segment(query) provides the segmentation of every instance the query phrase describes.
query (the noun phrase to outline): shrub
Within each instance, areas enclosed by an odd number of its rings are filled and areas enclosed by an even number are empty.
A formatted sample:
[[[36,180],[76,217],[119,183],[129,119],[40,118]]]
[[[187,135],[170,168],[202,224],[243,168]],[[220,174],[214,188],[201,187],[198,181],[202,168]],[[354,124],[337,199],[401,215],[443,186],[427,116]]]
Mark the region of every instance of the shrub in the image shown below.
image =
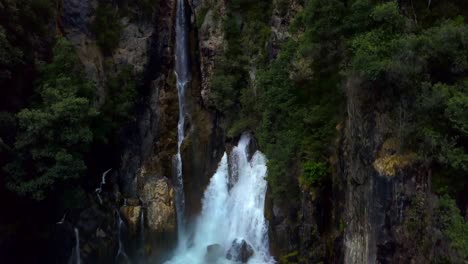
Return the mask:
[[[468,225],[463,218],[460,213],[459,209],[456,205],[455,201],[446,195],[440,198],[437,210],[437,215],[439,220],[439,224],[442,229],[443,233],[450,239],[450,243],[451,247],[461,258],[466,260],[468,257]]]
[[[324,179],[328,174],[328,167],[325,163],[319,162],[307,161],[303,166],[303,172],[301,177],[301,181],[303,185],[310,187],[319,187],[322,183]]]

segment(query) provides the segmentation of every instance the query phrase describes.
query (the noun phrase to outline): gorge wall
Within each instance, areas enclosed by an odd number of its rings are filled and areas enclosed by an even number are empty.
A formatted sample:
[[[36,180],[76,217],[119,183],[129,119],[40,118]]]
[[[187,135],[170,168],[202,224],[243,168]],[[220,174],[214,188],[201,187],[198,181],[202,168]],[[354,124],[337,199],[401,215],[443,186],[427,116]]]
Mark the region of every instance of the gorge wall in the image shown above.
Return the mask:
[[[275,0],[248,1],[242,0],[185,0],[188,25],[190,78],[186,97],[185,136],[181,150],[187,231],[194,233],[196,221],[200,215],[205,191],[225,152],[229,157],[245,131],[253,136],[248,146],[249,163],[257,148],[265,153],[268,169],[264,216],[268,221],[269,249],[261,249],[280,263],[464,263],[467,257],[453,241],[465,246],[450,228],[456,224],[462,235],[466,233],[466,218],[461,218],[459,208],[466,216],[465,182],[455,193],[456,203],[434,190],[433,179],[444,168],[431,158],[423,157],[413,148],[402,148],[411,118],[406,117],[405,98],[382,84],[399,75],[393,72],[378,82],[352,66],[356,45],[350,32],[371,28],[370,24],[383,27],[400,18],[394,11],[405,16],[407,25],[413,25],[417,12],[399,1],[377,4],[367,1]],[[55,214],[43,220],[38,241],[53,241],[46,248],[38,247],[38,256],[46,255],[47,263],[87,263],[162,263],[172,257],[177,244],[177,224],[174,158],[178,149],[177,129],[179,112],[175,67],[175,31],[177,0],[135,1],[62,0],[54,7],[56,14],[47,23],[52,35],[63,37],[72,44],[83,66],[85,78],[95,86],[93,105],[98,112],[110,112],[109,119],[119,119],[120,106],[127,102],[114,99],[127,91],[114,89],[135,81],[134,113],[125,121],[111,127],[113,134],[106,139],[110,146],[92,148],[86,161],[89,166],[84,182],[83,206],[71,209],[56,208],[62,218],[54,224]],[[0,253],[8,251],[8,243],[14,231],[0,236]],[[26,102],[15,97],[11,104],[20,105]],[[51,47],[37,56],[48,58]],[[225,163],[224,173],[231,177],[232,171]],[[409,29],[405,29],[411,41],[414,37]],[[399,27],[393,26],[389,32],[397,32]],[[456,76],[463,76],[467,72],[460,70]],[[115,102],[111,109],[106,108],[109,102]],[[458,223],[450,219],[456,214]],[[18,229],[30,223],[25,221]]]
[[[133,21],[126,17],[121,18],[123,29],[116,51],[110,56],[101,53],[92,34],[87,34],[89,25],[98,2],[64,1],[64,16],[68,19],[64,24],[66,36],[76,47],[90,79],[97,83],[97,87],[101,87],[98,93],[97,105],[105,101],[106,91],[102,88],[105,78],[115,70],[132,64],[134,76],[142,76],[140,92],[142,97],[137,108],[137,118],[134,125],[124,132],[124,150],[122,154],[121,167],[112,171],[107,186],[111,182],[115,183],[114,187],[107,187],[107,193],[103,193],[105,208],[97,209],[111,219],[114,212],[113,208],[117,207],[116,213],[121,214],[126,226],[125,241],[126,254],[132,259],[140,256],[142,250],[148,261],[161,262],[175,246],[177,232],[173,182],[173,158],[177,150],[177,124],[178,108],[174,69],[174,54],[176,1],[159,1],[153,5],[153,12],[149,19]],[[223,145],[222,132],[216,124],[216,113],[210,110],[204,105],[201,94],[201,81],[199,61],[197,29],[192,23],[189,29],[190,64],[192,77],[189,85],[186,106],[187,115],[185,125],[186,137],[181,147],[186,201],[186,214],[188,221],[199,213],[201,208],[201,198],[211,176],[214,172],[221,157]],[[106,232],[113,237],[113,248],[117,247],[116,238],[115,218],[109,221]],[[83,261],[103,261],[107,256],[92,257],[95,252],[84,252]],[[81,238],[85,247],[94,240],[101,239],[97,234],[90,237]],[[186,17],[193,22],[192,10],[188,7]],[[143,228],[145,232],[143,246],[139,240]],[[91,251],[100,251],[99,247],[94,247]],[[118,261],[129,261],[121,256]]]

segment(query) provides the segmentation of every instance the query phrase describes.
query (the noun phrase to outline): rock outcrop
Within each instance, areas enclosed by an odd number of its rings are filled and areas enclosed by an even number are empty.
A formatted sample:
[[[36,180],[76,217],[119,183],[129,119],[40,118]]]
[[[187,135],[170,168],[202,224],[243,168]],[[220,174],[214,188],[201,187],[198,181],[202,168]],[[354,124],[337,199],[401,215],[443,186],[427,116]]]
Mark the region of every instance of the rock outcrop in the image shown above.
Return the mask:
[[[141,194],[141,198],[147,212],[145,221],[148,227],[152,232],[171,233],[176,232],[176,220],[174,200],[174,190],[167,178],[160,178],[151,180],[145,183]]]
[[[129,231],[129,235],[135,237],[137,234],[139,227],[139,221],[141,214],[142,208],[140,205],[136,204],[128,204],[121,207],[120,210],[122,217],[126,223]]]
[[[95,18],[95,12],[99,4],[98,0],[64,0],[62,4],[61,28],[65,37],[75,46],[78,55],[84,67],[87,78],[95,83],[97,88],[96,99],[96,105],[99,106],[105,102],[106,96],[105,84],[107,79],[126,66],[132,66],[135,76],[142,74],[145,70],[148,62],[151,39],[154,29],[151,21],[140,20],[138,21],[131,20],[127,17],[122,17],[120,22],[122,29],[120,39],[116,49],[110,56],[104,56],[97,43],[95,36],[90,27],[91,23]]]
[[[427,165],[419,161],[414,154],[401,151],[391,134],[389,109],[392,109],[392,103],[385,95],[369,91],[357,78],[350,78],[346,86],[348,101],[348,118],[342,133],[343,137],[340,146],[339,164],[337,170],[343,184],[341,191],[345,193],[343,211],[342,216],[345,224],[344,233],[344,263],[421,263],[428,262],[441,252],[438,248],[446,248],[445,242],[439,240],[439,246],[422,251],[421,242],[412,238],[412,232],[416,232],[426,239],[430,237],[435,239],[440,231],[430,222],[425,222],[424,215],[430,215],[436,203],[435,197],[431,192],[431,173]],[[422,222],[422,229],[410,230],[407,223],[411,220],[411,213],[416,210]],[[373,109],[369,111],[369,105],[374,105]],[[430,244],[435,242],[426,242]]]
[[[210,83],[214,67],[215,58],[224,52],[224,35],[223,18],[226,14],[226,6],[225,1],[218,1],[203,0],[199,1],[193,1],[193,7],[196,18],[195,17],[196,23],[201,26],[198,29],[198,43],[200,54],[200,66],[202,83],[201,84],[201,95],[204,105],[211,107],[212,103],[210,100]]]

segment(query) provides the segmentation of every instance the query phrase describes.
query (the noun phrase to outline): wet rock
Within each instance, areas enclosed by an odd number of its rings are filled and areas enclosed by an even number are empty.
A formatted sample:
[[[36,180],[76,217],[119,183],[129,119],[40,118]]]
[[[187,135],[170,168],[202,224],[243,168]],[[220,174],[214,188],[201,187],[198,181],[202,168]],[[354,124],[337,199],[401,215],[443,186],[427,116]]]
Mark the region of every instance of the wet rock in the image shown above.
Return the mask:
[[[125,198],[126,204],[126,205],[131,206],[139,206],[140,204],[140,200],[135,198],[127,198],[126,200]]]
[[[241,240],[235,239],[232,243],[231,247],[228,251],[226,255],[226,258],[230,260],[239,262],[243,263],[247,263],[247,262],[254,253],[252,246],[248,244],[245,240]]]
[[[141,194],[143,203],[147,208],[147,214],[146,216],[149,229],[156,232],[175,232],[176,228],[176,219],[174,202],[174,190],[167,178],[162,178],[158,179],[150,179],[144,186]]]
[[[96,237],[99,238],[106,238],[107,236],[105,232],[100,228],[99,227],[96,231]]]
[[[81,212],[80,217],[78,223],[78,229],[84,234],[89,235],[94,234],[97,228],[101,226],[101,224],[105,221],[106,215],[105,213],[95,208],[88,208]]]
[[[214,244],[207,246],[207,251],[205,257],[205,261],[209,263],[216,263],[217,260],[223,256],[224,251],[221,245],[217,244]]]
[[[120,210],[122,217],[125,221],[127,224],[130,236],[135,236],[137,233],[139,225],[139,218],[141,214],[141,206],[128,205],[120,207]]]
[[[255,138],[255,137],[252,136],[250,141],[249,143],[247,155],[247,159],[250,161],[255,153],[256,153],[258,149],[259,149],[258,144]]]

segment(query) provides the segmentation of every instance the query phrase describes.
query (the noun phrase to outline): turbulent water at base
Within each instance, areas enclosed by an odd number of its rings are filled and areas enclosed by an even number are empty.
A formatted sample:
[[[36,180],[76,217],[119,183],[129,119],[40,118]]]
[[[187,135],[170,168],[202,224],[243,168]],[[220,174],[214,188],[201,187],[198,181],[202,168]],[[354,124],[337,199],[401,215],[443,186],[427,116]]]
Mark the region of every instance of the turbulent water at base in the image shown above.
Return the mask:
[[[238,146],[234,148],[229,159],[225,153],[204,194],[202,211],[195,224],[193,240],[185,243],[191,247],[178,249],[173,259],[165,264],[201,264],[212,263],[206,260],[207,246],[216,244],[221,247],[222,255],[213,263],[236,263],[225,258],[234,240],[244,240],[253,248],[254,253],[247,263],[254,264],[275,263],[268,250],[267,222],[264,217],[264,207],[267,184],[265,178],[267,170],[265,156],[257,150],[249,162],[248,155],[249,135],[244,134],[239,141]],[[228,173],[231,168],[231,174]]]
[[[185,124],[185,103],[186,89],[190,79],[188,46],[187,29],[188,28],[185,16],[185,5],[184,0],[178,0],[177,6],[176,29],[176,50],[175,57],[176,65],[175,70],[177,78],[177,84],[179,104],[178,138],[178,146],[177,153],[175,157],[175,166],[176,172],[175,174],[176,206],[178,233],[179,240],[183,240],[184,236],[184,218],[185,202],[183,184],[182,162],[181,151],[181,147],[184,140],[185,134],[184,128]]]

